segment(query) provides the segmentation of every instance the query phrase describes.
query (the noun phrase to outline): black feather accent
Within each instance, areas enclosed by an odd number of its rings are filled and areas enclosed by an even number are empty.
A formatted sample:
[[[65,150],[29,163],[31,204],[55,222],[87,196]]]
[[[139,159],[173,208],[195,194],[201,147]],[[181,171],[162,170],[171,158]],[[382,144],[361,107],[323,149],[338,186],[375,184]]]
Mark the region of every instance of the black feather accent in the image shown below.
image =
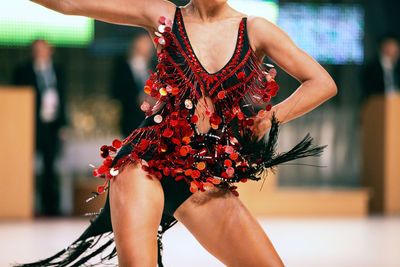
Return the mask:
[[[280,164],[297,159],[313,156],[320,156],[327,145],[321,146],[313,145],[313,139],[309,133],[297,144],[293,148],[286,152],[281,153],[277,153],[276,150],[278,140],[279,126],[279,122],[273,112],[271,123],[271,127],[266,142],[263,137],[260,141],[255,137],[250,129],[244,128],[243,133],[236,133],[236,138],[238,139],[240,146],[239,152],[248,162],[249,167],[240,172],[235,175],[234,180],[239,181],[245,178],[255,180],[260,180],[259,175],[260,175],[269,168],[273,168]]]

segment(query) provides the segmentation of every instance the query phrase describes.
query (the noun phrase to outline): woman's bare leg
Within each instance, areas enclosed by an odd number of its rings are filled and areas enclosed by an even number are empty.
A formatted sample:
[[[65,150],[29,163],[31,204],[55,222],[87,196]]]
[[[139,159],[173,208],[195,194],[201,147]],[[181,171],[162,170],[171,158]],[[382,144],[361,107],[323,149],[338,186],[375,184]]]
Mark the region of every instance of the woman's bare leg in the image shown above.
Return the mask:
[[[132,267],[136,266],[145,267],[155,267],[157,264],[157,231],[162,215],[164,200],[163,191],[160,183],[158,179],[149,175],[142,169],[139,163],[126,165],[118,176],[112,180],[109,194],[112,224],[118,256],[119,267]]]
[[[240,200],[229,191],[214,190],[210,192],[198,192],[194,194],[181,205],[176,211],[174,215],[178,220],[182,222],[201,244],[206,249],[223,263],[230,267],[238,266],[255,267],[282,267],[284,265],[269,239],[258,222],[250,213]]]

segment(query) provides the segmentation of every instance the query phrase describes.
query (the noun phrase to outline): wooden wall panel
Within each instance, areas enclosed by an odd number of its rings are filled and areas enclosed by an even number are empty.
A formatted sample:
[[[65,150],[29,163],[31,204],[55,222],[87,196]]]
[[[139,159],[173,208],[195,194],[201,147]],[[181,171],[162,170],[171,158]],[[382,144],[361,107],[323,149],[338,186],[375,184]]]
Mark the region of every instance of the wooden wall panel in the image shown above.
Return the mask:
[[[369,193],[368,189],[362,188],[348,189],[350,188],[324,188],[278,187],[277,182],[278,176],[271,173],[266,179],[262,188],[261,187],[262,181],[250,181],[239,185],[238,192],[241,199],[252,213],[257,216],[265,216],[269,217],[274,216],[284,217],[303,216],[316,216],[320,217],[329,216],[338,217],[336,216],[365,217],[368,213],[368,205]]]
[[[369,206],[370,212],[381,212],[383,209],[383,203],[384,191],[383,187],[384,167],[384,156],[385,158],[384,146],[385,108],[384,110],[385,100],[384,96],[375,96],[369,98],[363,107],[362,112],[361,132],[362,162],[362,185],[371,188],[371,196]]]
[[[395,95],[391,95],[386,98],[385,115],[386,113],[385,122],[385,145],[384,149],[385,153],[384,172],[384,201],[383,199],[384,211],[387,214],[400,214],[400,94]]]
[[[33,170],[34,140],[34,91],[28,87],[0,87],[0,171],[0,194],[1,198],[0,205],[0,218],[31,218],[33,215],[33,188],[34,174]]]

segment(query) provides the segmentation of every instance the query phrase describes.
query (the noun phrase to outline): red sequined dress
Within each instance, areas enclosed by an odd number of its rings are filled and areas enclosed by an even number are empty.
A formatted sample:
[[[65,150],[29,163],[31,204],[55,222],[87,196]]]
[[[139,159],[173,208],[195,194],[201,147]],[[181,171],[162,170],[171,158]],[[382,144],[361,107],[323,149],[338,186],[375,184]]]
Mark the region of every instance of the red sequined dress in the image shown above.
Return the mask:
[[[264,169],[266,163],[260,155],[250,155],[239,141],[243,139],[243,135],[249,133],[248,126],[254,125],[254,116],[264,116],[265,110],[256,111],[252,104],[264,103],[267,111],[271,109],[269,102],[276,94],[279,88],[274,79],[276,71],[271,64],[261,64],[250,46],[246,30],[247,18],[243,18],[239,26],[236,46],[232,57],[222,69],[212,74],[207,71],[198,60],[189,41],[180,10],[176,11],[174,27],[171,20],[161,18],[158,36],[154,41],[163,48],[158,54],[159,63],[147,82],[144,90],[150,96],[159,100],[153,108],[145,101],[141,107],[147,116],[142,126],[121,142],[115,140],[111,146],[104,145],[101,149],[101,155],[105,159],[103,165],[94,171],[94,175],[108,179],[103,187],[99,187],[99,194],[107,185],[108,181],[119,173],[119,168],[128,162],[141,161],[150,152],[151,157],[143,168],[161,180],[166,176],[177,181],[183,179],[189,184],[191,193],[212,187],[223,182],[237,182],[249,179],[258,179],[255,175],[254,169]],[[212,105],[203,107],[204,113],[200,115],[208,117],[212,129],[207,133],[200,133],[197,126],[200,114],[195,114],[197,105],[206,105],[207,101],[199,101],[206,96],[212,99]],[[130,144],[130,152],[116,158],[112,157],[120,147]]]
[[[253,125],[255,116],[262,117],[271,109],[270,99],[277,93],[279,87],[274,79],[276,72],[272,65],[260,62],[250,45],[247,33],[247,17],[242,18],[239,26],[234,53],[225,66],[215,73],[209,73],[198,60],[189,41],[180,9],[178,7],[173,21],[164,17],[160,17],[160,24],[155,41],[162,48],[158,54],[158,65],[146,83],[144,90],[149,96],[158,99],[157,103],[152,107],[145,101],[141,107],[147,116],[141,125],[122,141],[114,140],[111,145],[101,146],[101,155],[104,159],[103,164],[94,170],[94,175],[105,180],[105,184],[97,189],[96,195],[107,191],[110,179],[118,175],[120,169],[127,163],[146,160],[147,164],[142,164],[142,168],[161,180],[166,198],[164,212],[158,237],[159,245],[158,265],[162,266],[161,257],[162,247],[161,240],[162,234],[176,222],[172,215],[175,209],[194,192],[206,190],[215,186],[228,188],[238,196],[234,183],[260,179],[260,174],[266,174],[267,169],[288,161],[300,158],[319,155],[325,146],[312,146],[312,138],[308,135],[289,151],[282,153],[275,153],[279,123],[273,115],[271,128],[266,140],[256,141],[248,127]],[[84,265],[89,259],[98,255],[114,244],[112,234],[108,197],[105,207],[84,233],[70,246],[52,257],[29,266],[61,266],[74,262]],[[200,132],[197,123],[200,117],[210,122],[211,129],[205,133]],[[103,265],[117,255],[115,247],[99,259],[99,264]],[[201,114],[195,112],[198,105],[205,105]],[[208,105],[206,101],[201,101],[206,95],[213,103]],[[264,105],[264,109],[256,109],[257,105]]]

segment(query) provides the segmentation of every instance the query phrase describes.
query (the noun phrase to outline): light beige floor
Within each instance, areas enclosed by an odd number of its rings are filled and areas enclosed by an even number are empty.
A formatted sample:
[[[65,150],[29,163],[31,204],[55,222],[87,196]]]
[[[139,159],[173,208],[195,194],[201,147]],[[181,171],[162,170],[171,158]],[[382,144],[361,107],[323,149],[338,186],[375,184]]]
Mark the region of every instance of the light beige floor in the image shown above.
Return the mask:
[[[259,219],[263,227],[269,236],[287,266],[302,267],[333,267],[400,267],[400,217],[371,217],[366,219],[332,218],[328,219],[312,218],[269,218]],[[65,247],[79,235],[88,224],[88,219],[42,219],[28,222],[6,221],[0,221],[0,267],[9,266],[13,262],[23,262],[45,257]],[[165,267],[205,267],[214,267],[223,266],[203,249],[181,224],[177,224],[164,235],[164,261]]]

